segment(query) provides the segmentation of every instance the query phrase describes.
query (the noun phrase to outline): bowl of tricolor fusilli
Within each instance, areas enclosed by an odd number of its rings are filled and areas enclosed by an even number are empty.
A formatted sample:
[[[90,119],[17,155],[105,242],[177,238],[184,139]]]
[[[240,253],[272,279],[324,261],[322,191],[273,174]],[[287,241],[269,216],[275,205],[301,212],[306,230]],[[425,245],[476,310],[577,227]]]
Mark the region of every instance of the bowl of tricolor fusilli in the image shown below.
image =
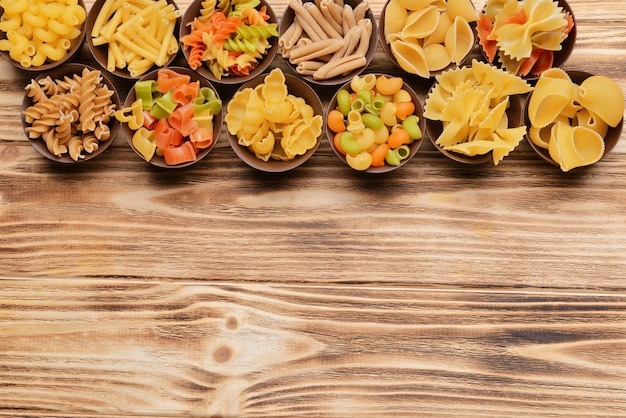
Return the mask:
[[[112,81],[99,70],[85,65],[71,63],[42,73],[28,83],[22,104],[22,126],[33,147],[41,154],[51,160],[62,163],[79,163],[95,158],[104,152],[112,144],[121,124],[113,117],[120,104],[120,99]]]

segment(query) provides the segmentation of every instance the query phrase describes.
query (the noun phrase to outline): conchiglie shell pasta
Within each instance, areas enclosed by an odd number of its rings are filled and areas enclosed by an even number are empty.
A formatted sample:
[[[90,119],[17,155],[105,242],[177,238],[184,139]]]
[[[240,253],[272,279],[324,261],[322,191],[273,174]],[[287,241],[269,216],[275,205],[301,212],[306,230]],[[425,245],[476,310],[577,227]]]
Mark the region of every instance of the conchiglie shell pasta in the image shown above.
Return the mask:
[[[423,49],[416,44],[399,40],[396,40],[390,44],[393,54],[401,68],[409,73],[415,74],[428,79],[430,76],[425,55]]]
[[[624,110],[624,95],[621,89],[617,83],[608,77],[602,76],[591,76],[583,81],[580,85],[579,93],[580,95],[580,103],[583,107],[588,109],[612,127],[616,127],[623,118]]]
[[[443,69],[448,66],[451,62],[451,58],[449,53],[447,49],[441,44],[433,44],[424,48],[424,53],[429,71],[437,71]]]
[[[405,8],[412,11],[416,10],[420,10],[425,8],[429,6],[436,1],[434,0],[396,0]]]
[[[460,17],[467,22],[472,22],[478,20],[478,13],[474,7],[470,0],[447,0],[447,12],[453,20],[454,18]]]
[[[387,42],[390,42],[389,35],[400,33],[403,29],[408,16],[408,12],[404,5],[398,0],[390,0],[387,4],[385,11],[384,30],[384,35]]]
[[[585,127],[593,130],[599,134],[603,137],[605,137],[608,131],[609,127],[607,123],[600,118],[593,114],[590,110],[584,108],[577,112],[574,119],[576,126]]]
[[[447,32],[452,25],[454,21],[447,13],[441,13],[437,27],[434,31],[423,40],[423,46],[425,47],[432,44],[439,43],[441,44],[445,42]]]
[[[424,9],[410,12],[405,22],[404,27],[401,32],[401,37],[405,39],[421,39],[426,37],[435,31],[439,22],[440,14],[436,7],[430,6]]]
[[[451,58],[451,61],[458,64],[466,57],[473,48],[475,39],[474,37],[474,33],[466,19],[456,17],[453,24],[446,33],[445,40],[445,46]]]
[[[531,95],[528,106],[528,114],[531,125],[541,128],[546,126],[555,120],[570,101],[570,94],[571,82],[563,79],[545,78],[540,78],[535,89]]]

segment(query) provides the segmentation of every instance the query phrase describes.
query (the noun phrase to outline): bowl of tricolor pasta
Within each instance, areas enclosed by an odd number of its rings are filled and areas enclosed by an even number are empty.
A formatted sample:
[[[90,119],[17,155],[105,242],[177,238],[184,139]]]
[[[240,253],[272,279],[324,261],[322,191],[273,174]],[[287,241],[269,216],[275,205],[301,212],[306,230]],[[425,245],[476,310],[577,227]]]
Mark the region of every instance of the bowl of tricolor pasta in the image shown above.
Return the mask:
[[[546,69],[562,66],[570,57],[576,41],[577,29],[573,10],[565,0],[539,0],[528,2],[513,0],[487,0],[480,13],[476,28],[480,50],[486,61],[505,69],[509,72],[527,79],[534,80]]]
[[[523,110],[522,97],[530,92],[532,88],[527,81],[485,62],[473,60],[471,65],[455,68],[439,75],[427,95],[424,108],[424,116],[426,120],[426,130],[433,145],[445,156],[455,161],[468,164],[481,164],[491,162],[496,166],[517,147],[526,134],[526,127],[523,123]]]
[[[194,164],[208,155],[218,141],[222,124],[222,101],[211,83],[188,68],[172,66],[154,70],[137,80],[129,92],[122,108],[117,111],[115,117],[122,122],[122,129],[129,144],[139,157],[155,166],[163,168],[180,168]]]
[[[417,94],[402,78],[378,73],[370,73],[355,76],[338,90],[330,101],[326,115],[325,128],[331,147],[337,156],[352,169],[368,173],[385,173],[406,165],[413,157],[421,146],[425,127],[421,103]]]
[[[273,60],[278,49],[278,27],[276,15],[268,1],[262,0],[254,2],[224,3],[228,6],[224,9],[218,8],[222,3],[209,2],[202,0],[194,0],[188,6],[183,16],[179,34],[180,46],[188,66],[215,84],[242,84],[264,72]]]
[[[78,0],[72,4],[62,1],[47,1],[41,0],[23,1],[3,2],[0,8],[0,55],[17,68],[40,72],[49,70],[71,60],[81,48],[85,37],[86,23],[86,10],[83,0]]]
[[[298,77],[284,73],[279,67],[258,76],[239,87],[227,105],[225,120],[229,142],[233,150],[240,159],[249,166],[260,171],[276,173],[292,170],[306,162],[319,147],[323,134],[323,108],[321,100],[312,87]]]
[[[445,71],[461,65],[468,59],[475,45],[474,27],[479,16],[471,0],[459,0],[435,5],[434,2],[419,2],[410,6],[401,0],[387,0],[382,9],[379,26],[380,32],[380,43],[384,52],[393,64],[407,73],[426,79],[433,77]]]
[[[31,144],[40,154],[53,161],[70,164],[88,161],[102,154],[112,144],[121,124],[115,119],[114,114],[120,106],[120,99],[113,82],[100,70],[81,64],[69,63],[39,74],[26,85],[26,92],[22,101],[21,114],[22,127]]]
[[[531,146],[543,160],[559,167],[564,173],[577,168],[592,165],[604,158],[616,145],[620,139],[623,127],[624,95],[619,85],[613,80],[605,76],[597,75],[582,71],[567,71],[557,68],[552,68],[545,71],[540,75],[532,92],[527,98],[524,111],[525,122],[528,127],[527,139]]]
[[[90,52],[99,65],[113,75],[127,79],[137,79],[155,69],[166,67],[171,64],[178,54],[179,46],[177,37],[182,14],[174,0],[160,1],[156,0],[126,0],[120,4],[115,0],[95,0],[87,16],[86,40]]]
[[[314,1],[310,0],[290,0],[281,18],[279,44],[281,54],[293,72],[309,83],[321,85],[340,85],[364,71],[371,62],[375,54],[378,41],[377,21],[367,1],[363,0],[346,0],[340,3],[329,0]]]

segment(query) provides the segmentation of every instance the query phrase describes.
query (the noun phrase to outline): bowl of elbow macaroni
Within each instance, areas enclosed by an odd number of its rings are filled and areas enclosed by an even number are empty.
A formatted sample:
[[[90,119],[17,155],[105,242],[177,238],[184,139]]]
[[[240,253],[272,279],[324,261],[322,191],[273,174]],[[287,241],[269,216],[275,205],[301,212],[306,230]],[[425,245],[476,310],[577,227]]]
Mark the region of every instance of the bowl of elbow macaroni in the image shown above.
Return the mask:
[[[193,0],[183,15],[180,29],[179,40],[187,66],[215,84],[242,84],[254,78],[265,71],[272,62],[278,49],[278,27],[276,15],[268,1],[264,0],[234,4],[227,3],[227,9],[219,9],[221,3],[209,2],[202,0]]]
[[[26,91],[22,103],[21,119],[23,129],[32,145],[39,153],[51,160],[61,163],[78,163],[87,161],[100,155],[111,145],[120,127],[120,123],[113,117],[120,104],[120,99],[113,83],[102,71],[82,64],[70,63],[41,73],[24,87]]]
[[[343,7],[331,0],[312,1],[290,0],[283,15],[280,26],[279,49],[282,56],[292,70],[307,82],[322,85],[340,85],[364,71],[374,57],[378,41],[378,35],[376,19],[367,1],[361,0],[346,0]]]
[[[68,61],[79,51],[82,46],[85,35],[86,21],[86,9],[83,0],[63,1],[28,0],[0,1],[0,55],[17,68],[33,71],[47,71]]]
[[[90,52],[99,65],[110,73],[122,78],[137,79],[154,69],[170,65],[178,54],[179,46],[177,37],[182,14],[174,0],[161,1],[153,0],[125,0],[119,8],[116,0],[96,0],[87,15],[86,39]]]

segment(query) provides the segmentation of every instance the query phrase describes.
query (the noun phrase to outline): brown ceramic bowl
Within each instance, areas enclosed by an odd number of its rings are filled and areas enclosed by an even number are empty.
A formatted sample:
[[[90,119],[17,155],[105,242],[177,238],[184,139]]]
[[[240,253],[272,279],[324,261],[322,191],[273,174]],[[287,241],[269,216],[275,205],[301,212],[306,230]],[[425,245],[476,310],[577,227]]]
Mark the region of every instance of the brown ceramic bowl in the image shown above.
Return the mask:
[[[423,116],[423,107],[417,94],[405,81],[403,87],[410,95],[415,106],[414,115],[419,116],[419,125],[422,132],[422,138],[413,141],[409,146],[410,152],[407,158],[401,160],[399,165],[391,165],[387,163],[382,166],[374,167],[373,165],[362,172],[376,174],[389,172],[397,169],[405,165],[415,156],[421,145],[426,134],[425,125],[425,119]],[[345,155],[335,146],[334,139],[335,133],[325,124],[326,135],[332,149],[339,159],[349,166]],[[337,97],[341,90],[346,90],[352,92],[349,81],[336,91],[329,103],[326,115],[332,110],[337,108],[338,104]],[[377,77],[382,75],[391,78],[391,75],[376,73],[372,73]]]
[[[76,161],[70,157],[68,152],[58,156],[49,151],[43,139],[39,138],[34,139],[30,138],[26,130],[31,124],[27,123],[22,112],[21,117],[22,126],[32,146],[42,155],[55,162],[71,164],[84,162],[92,159],[103,153],[113,142],[119,130],[120,124],[113,115],[108,123],[110,134],[109,139],[100,142],[98,148],[91,153],[83,152],[84,158],[80,159]],[[38,81],[49,76],[53,80],[63,80],[66,76],[71,78],[75,75],[81,75],[84,68],[94,71],[100,71],[102,84],[107,86],[113,93],[111,100],[117,110],[121,105],[120,99],[113,82],[101,71],[81,64],[70,63],[41,73],[33,80]],[[33,105],[33,99],[25,93],[21,107],[22,111]]]
[[[311,75],[307,75],[299,74],[296,70],[297,66],[287,59],[284,60],[294,73],[309,83],[320,85],[327,85],[331,86],[340,85],[350,80],[355,76],[363,72],[369,65],[373,59],[375,54],[378,41],[377,20],[371,8],[368,8],[365,14],[365,18],[370,20],[372,25],[372,33],[369,42],[369,46],[365,57],[366,61],[365,65],[354,70],[348,73],[327,79],[316,79]],[[282,36],[295,20],[295,12],[291,7],[287,6],[283,14],[280,25],[279,34]],[[344,4],[354,8],[361,3],[363,3],[363,0],[345,0]],[[303,0],[303,3],[312,2],[312,0]]]
[[[571,7],[566,0],[556,0],[559,6],[566,12],[570,14],[573,20],[574,24],[567,37],[562,43],[562,50],[554,52],[554,55],[552,67],[562,67],[572,54],[575,45],[577,34],[577,28],[575,16]],[[478,33],[475,34],[478,42],[480,51],[486,62],[489,62],[486,54],[478,38]],[[527,80],[536,80],[539,75],[530,74],[521,77]],[[499,67],[503,67],[497,55],[495,56],[493,64]]]
[[[155,69],[159,68],[156,64],[144,73],[139,75],[133,74],[126,68],[108,68],[107,62],[108,54],[108,44],[98,45],[94,45],[94,36],[92,36],[92,29],[100,11],[106,0],[95,0],[88,14],[87,19],[86,40],[90,53],[101,67],[110,73],[118,77],[128,79],[135,80]],[[168,66],[173,62],[178,53],[169,54],[162,68]],[[179,32],[181,18],[178,16],[173,33],[175,38]],[[178,6],[174,0],[166,0],[168,4],[173,5],[176,11],[180,13]]]
[[[74,39],[70,41],[70,46],[65,55],[61,59],[54,61],[46,60],[44,64],[37,66],[26,66],[10,57],[9,52],[7,51],[0,51],[0,55],[16,68],[29,71],[44,72],[50,70],[63,64],[70,61],[80,50],[83,44],[86,32],[86,19],[80,26],[80,35]],[[7,33],[3,31],[0,31],[0,40],[7,39]],[[86,10],[85,4],[83,0],[78,0],[78,4]],[[4,14],[4,9],[0,6],[0,16]]]
[[[247,147],[243,146],[238,143],[238,138],[227,130],[228,139],[233,150],[241,160],[251,167],[260,171],[274,173],[286,172],[295,168],[303,164],[314,154],[322,140],[323,132],[318,138],[316,144],[302,155],[297,156],[293,159],[289,160],[279,160],[270,158],[267,162],[257,158],[255,154]],[[308,105],[312,107],[315,115],[323,116],[324,112],[322,103],[319,97],[312,87],[302,80],[297,77],[288,74],[284,74],[286,84],[288,89],[288,93],[295,96],[303,99]],[[267,74],[261,74],[239,87],[236,93],[247,88],[254,88],[260,84],[263,83]]]
[[[379,37],[381,46],[385,54],[388,58],[397,68],[406,73],[416,77],[420,77],[419,75],[407,72],[401,67],[392,50],[389,43],[387,43],[385,33],[385,19],[387,7],[389,4],[390,0],[387,0],[382,8],[381,13],[379,27]],[[434,71],[429,71],[430,78],[434,77],[446,71],[462,66],[468,60],[472,53],[477,42],[476,36],[474,34],[474,42],[472,47],[458,63],[452,63],[441,69]],[[473,34],[475,32],[476,22],[470,22],[469,24]]]
[[[605,147],[602,159],[615,148],[621,137],[624,122],[623,117],[619,124],[615,127],[608,127],[608,131],[604,138]],[[539,146],[529,139],[527,134],[527,141],[536,153],[545,161],[558,167],[560,165],[550,157],[548,149]],[[572,81],[576,84],[580,85],[585,80],[594,74],[582,71],[566,71]],[[528,114],[528,105],[532,92],[527,97],[524,104],[524,122],[529,129],[531,125]]]
[[[448,158],[461,163],[470,164],[481,164],[493,162],[492,152],[482,155],[471,156],[446,150],[439,146],[436,141],[443,131],[443,122],[436,120],[426,119],[426,130],[431,141],[435,148]],[[522,126],[523,120],[523,100],[518,96],[509,96],[509,106],[506,112],[509,124],[508,128],[513,128]]]
[[[179,168],[188,166],[196,163],[206,157],[215,146],[218,141],[221,131],[224,109],[220,113],[214,116],[213,127],[214,140],[210,146],[206,148],[198,150],[196,160],[174,165],[170,165],[166,164],[164,158],[155,154],[148,162],[155,166],[163,168]],[[200,81],[200,88],[207,87],[213,90],[219,100],[218,92],[210,82],[188,68],[180,67],[169,67],[167,68],[177,73],[190,76],[192,81]],[[140,152],[132,145],[132,138],[135,132],[129,127],[127,123],[122,123],[122,129],[129,145],[142,160],[146,161]],[[124,107],[129,107],[136,101],[137,97],[133,87],[129,91],[124,103]],[[156,80],[159,69],[156,69],[141,77],[138,81],[151,80]]]
[[[274,37],[268,38],[269,48],[255,67],[250,71],[248,75],[234,75],[226,72],[219,80],[210,70],[206,63],[194,70],[214,84],[225,84],[229,85],[242,84],[254,78],[264,72],[273,60],[278,49],[278,37]],[[202,6],[203,0],[195,0],[190,3],[182,17],[179,33],[179,39],[189,34],[191,25],[195,18],[200,16],[200,11]],[[260,4],[255,8],[258,10],[262,7],[266,7],[266,12],[269,17],[268,22],[277,24],[277,18],[271,6],[267,0],[260,0]],[[180,47],[182,50],[187,63],[190,53],[189,49],[184,48],[181,41]]]

